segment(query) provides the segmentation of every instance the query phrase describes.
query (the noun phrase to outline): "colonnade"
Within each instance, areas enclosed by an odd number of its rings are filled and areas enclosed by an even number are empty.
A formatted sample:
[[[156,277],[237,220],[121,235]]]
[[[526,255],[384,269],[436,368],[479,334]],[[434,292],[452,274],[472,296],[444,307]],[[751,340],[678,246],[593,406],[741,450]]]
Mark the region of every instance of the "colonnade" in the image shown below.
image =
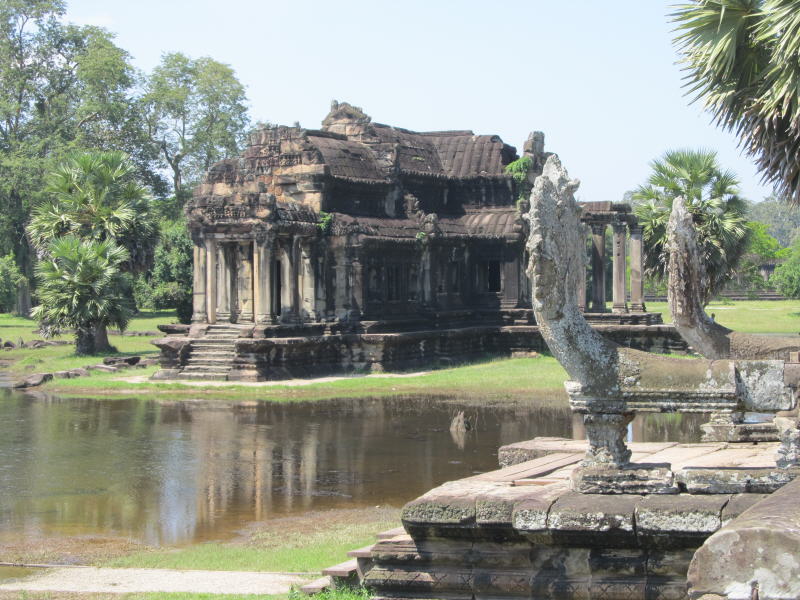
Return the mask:
[[[588,228],[591,232],[591,257],[590,261],[592,273],[589,306],[586,306],[586,270],[582,272],[579,282],[578,300],[581,310],[594,313],[606,312],[606,230],[610,224],[613,232],[612,255],[612,313],[645,312],[644,293],[642,228],[638,223],[620,218],[609,221],[599,220],[588,223]],[[627,268],[628,232],[630,255],[630,306],[627,302]]]
[[[193,302],[193,323],[240,322],[271,323],[279,321],[292,321],[312,311],[314,294],[313,269],[307,240],[301,237],[277,238],[269,235],[238,239],[226,234],[208,234],[194,239]]]

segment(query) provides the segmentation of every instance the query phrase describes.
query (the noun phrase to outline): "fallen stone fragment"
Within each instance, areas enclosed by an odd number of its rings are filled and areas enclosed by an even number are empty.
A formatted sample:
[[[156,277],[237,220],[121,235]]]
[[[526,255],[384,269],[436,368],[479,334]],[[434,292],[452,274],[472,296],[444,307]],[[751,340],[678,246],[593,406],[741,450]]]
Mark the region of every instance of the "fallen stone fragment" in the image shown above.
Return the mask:
[[[72,377],[76,377],[87,376],[91,373],[85,368],[76,368],[70,370]]]
[[[14,383],[12,387],[17,388],[24,388],[35,387],[53,379],[53,373],[36,373],[31,375],[30,375],[23,380]]]
[[[141,358],[140,356],[117,356],[115,357],[106,357],[102,360],[105,365],[116,366],[123,364],[130,366],[135,365],[140,362]]]
[[[117,372],[118,369],[116,367],[103,364],[98,364],[94,365],[87,367],[89,370],[94,370],[104,372]]]

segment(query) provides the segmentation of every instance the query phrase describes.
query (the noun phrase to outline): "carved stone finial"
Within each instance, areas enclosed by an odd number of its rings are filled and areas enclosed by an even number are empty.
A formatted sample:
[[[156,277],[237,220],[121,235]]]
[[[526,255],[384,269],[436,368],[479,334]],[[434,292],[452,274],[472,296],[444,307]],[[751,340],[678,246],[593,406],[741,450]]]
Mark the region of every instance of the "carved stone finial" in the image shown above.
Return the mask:
[[[528,272],[533,284],[532,295],[533,307],[540,330],[550,349],[574,381],[579,382],[585,395],[598,391],[605,395],[616,388],[616,365],[617,346],[604,338],[589,325],[580,312],[577,302],[578,276],[585,267],[585,247],[581,234],[579,215],[581,210],[573,197],[580,181],[571,179],[556,155],[551,155],[546,162],[541,176],[536,178],[531,195],[531,206],[528,215],[530,230],[527,246],[530,258]]]
[[[727,358],[760,360],[771,359],[787,360],[790,352],[800,350],[800,340],[795,336],[771,336],[733,332],[717,323],[707,315],[705,308],[709,293],[709,279],[702,257],[692,216],[680,196],[674,200],[667,228],[668,270],[668,301],[674,325],[681,336],[694,350],[706,358],[717,359]]]

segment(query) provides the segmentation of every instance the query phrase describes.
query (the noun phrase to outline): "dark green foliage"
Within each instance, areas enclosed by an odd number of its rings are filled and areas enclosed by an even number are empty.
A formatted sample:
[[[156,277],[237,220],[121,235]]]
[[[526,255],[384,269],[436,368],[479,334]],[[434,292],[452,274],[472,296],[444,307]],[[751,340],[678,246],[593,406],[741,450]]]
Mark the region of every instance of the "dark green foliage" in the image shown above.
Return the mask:
[[[688,209],[692,214],[709,279],[708,299],[717,293],[735,275],[736,269],[747,248],[749,232],[746,216],[747,205],[738,195],[738,181],[732,172],[722,170],[717,162],[715,153],[708,151],[678,150],[669,152],[651,163],[653,171],[646,184],[637,188],[632,197],[635,203],[634,211],[643,229],[645,271],[647,276],[657,281],[665,279],[668,256],[666,247],[668,222],[674,198],[684,197]]]
[[[758,203],[750,203],[748,210],[750,218],[754,221],[764,223],[767,227],[767,232],[776,239],[782,247],[789,247],[800,230],[800,207],[788,205],[773,196],[771,196]]]
[[[17,304],[18,290],[21,283],[25,282],[25,278],[20,271],[15,262],[13,255],[9,253],[5,256],[0,258],[0,312],[13,312]]]
[[[318,223],[317,222],[317,227],[323,235],[328,235],[331,230],[333,222],[333,215],[324,211],[320,211],[319,214],[320,219]]]
[[[181,323],[190,323],[192,313],[192,287],[193,283],[192,260],[192,244],[185,221],[162,221],[159,241],[155,250],[152,270],[148,273],[140,275],[136,282],[136,303],[141,308],[176,308]]]
[[[793,243],[789,251],[786,261],[778,266],[770,278],[770,284],[776,288],[783,295],[792,298],[800,298],[800,238]]]
[[[532,186],[529,180],[529,174],[533,165],[532,159],[528,156],[524,156],[508,164],[505,168],[505,172],[511,175],[517,185],[518,193],[518,201],[523,201],[527,200],[531,192]]]

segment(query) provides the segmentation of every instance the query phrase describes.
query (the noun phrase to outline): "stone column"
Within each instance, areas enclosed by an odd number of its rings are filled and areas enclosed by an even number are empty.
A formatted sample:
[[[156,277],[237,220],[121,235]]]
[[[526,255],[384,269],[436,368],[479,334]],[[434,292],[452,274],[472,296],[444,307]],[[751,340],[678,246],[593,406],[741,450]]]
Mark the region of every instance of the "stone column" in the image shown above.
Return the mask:
[[[592,244],[592,302],[590,312],[605,312],[605,233],[606,225],[602,223],[591,225],[593,246]]]
[[[237,259],[237,279],[238,313],[239,321],[248,322],[252,322],[254,318],[253,293],[253,270],[252,251],[253,241],[246,241],[237,243],[236,250],[238,254]]]
[[[578,307],[581,312],[585,312],[586,308],[586,268],[582,260],[578,266],[579,270],[578,276],[577,297],[577,301]],[[584,258],[586,253],[585,251],[586,231],[584,225],[580,225],[581,237],[581,241],[584,245]]]
[[[271,299],[272,291],[271,283],[272,279],[271,275],[273,258],[272,243],[272,237],[266,234],[257,234],[255,241],[253,266],[255,318],[257,323],[272,323],[272,303]]]
[[[300,288],[301,298],[301,315],[305,318],[314,321],[316,318],[314,265],[312,263],[312,251],[311,244],[309,239],[305,239],[300,246],[300,256],[301,260],[300,269],[301,277],[300,275],[301,284]]]
[[[230,295],[231,282],[230,263],[230,252],[228,244],[221,243],[217,245],[218,266],[217,271],[217,307],[216,312],[218,321],[230,321],[231,316]]]
[[[631,294],[631,312],[645,312],[646,308],[644,298],[643,260],[643,249],[642,226],[638,224],[630,226],[630,238]]]
[[[301,263],[300,238],[296,237],[292,240],[291,249],[291,312],[295,317],[300,318],[301,314]]]
[[[626,300],[626,272],[627,268],[626,253],[626,236],[627,224],[622,221],[615,221],[612,226],[613,228],[613,268],[612,309],[614,313],[627,313],[628,311]]]
[[[217,248],[216,240],[212,237],[206,238],[207,270],[206,285],[208,322],[212,324],[216,322],[216,318],[217,304],[215,300],[217,297]]]
[[[280,246],[281,262],[281,291],[279,300],[281,308],[281,322],[291,321],[294,317],[292,313],[292,299],[293,295],[292,278],[293,269],[292,264],[291,240],[287,240]]]
[[[193,258],[193,312],[192,321],[195,323],[204,323],[207,321],[206,298],[206,273],[207,261],[206,250],[202,238],[194,237]]]

